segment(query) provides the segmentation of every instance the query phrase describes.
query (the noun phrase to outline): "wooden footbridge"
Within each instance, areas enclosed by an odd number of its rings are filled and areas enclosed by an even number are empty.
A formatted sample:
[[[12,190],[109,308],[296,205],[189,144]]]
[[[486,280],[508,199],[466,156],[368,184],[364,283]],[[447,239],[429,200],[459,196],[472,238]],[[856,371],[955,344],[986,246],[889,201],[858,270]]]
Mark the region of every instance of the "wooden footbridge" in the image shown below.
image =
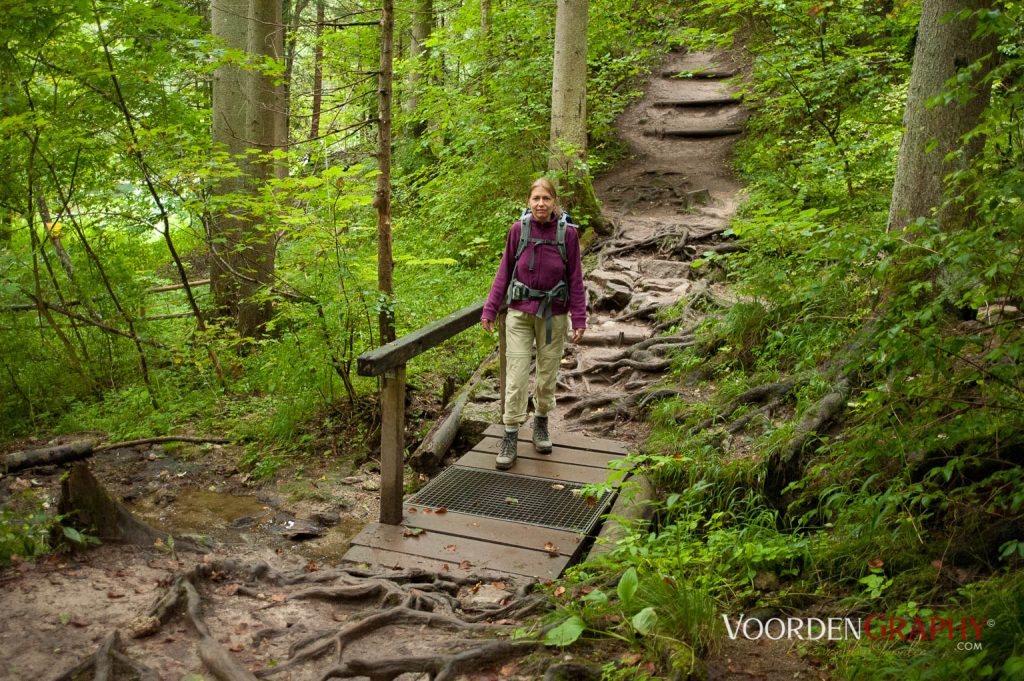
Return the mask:
[[[597,497],[586,494],[585,486],[604,482],[628,450],[623,443],[571,433],[552,432],[554,449],[548,456],[535,453],[529,428],[521,428],[517,462],[510,471],[496,471],[494,465],[504,427],[492,424],[473,448],[408,499],[403,499],[405,362],[479,322],[482,301],[358,358],[359,374],[382,377],[381,502],[380,521],[368,524],[352,541],[344,561],[388,568],[420,568],[460,575],[473,574],[498,578],[556,578],[575,560],[613,502],[614,490]],[[499,319],[500,387],[504,386],[504,327]]]

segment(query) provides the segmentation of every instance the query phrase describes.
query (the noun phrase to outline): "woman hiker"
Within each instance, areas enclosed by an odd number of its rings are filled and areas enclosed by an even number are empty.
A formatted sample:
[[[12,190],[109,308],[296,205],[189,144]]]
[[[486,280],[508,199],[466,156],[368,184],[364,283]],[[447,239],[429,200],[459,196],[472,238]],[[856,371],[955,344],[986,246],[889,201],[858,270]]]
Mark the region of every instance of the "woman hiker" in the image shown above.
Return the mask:
[[[518,429],[527,419],[527,402],[530,366],[535,343],[537,348],[533,442],[538,453],[549,454],[553,449],[548,427],[548,415],[554,410],[557,373],[561,360],[570,316],[572,321],[572,340],[579,343],[586,329],[586,301],[578,233],[559,207],[555,188],[549,179],[541,178],[532,183],[528,198],[528,211],[510,227],[502,258],[482,314],[481,324],[487,332],[492,332],[500,308],[507,304],[508,312],[505,325],[507,370],[503,420],[505,433],[495,464],[497,469],[504,470],[512,467],[516,458]]]

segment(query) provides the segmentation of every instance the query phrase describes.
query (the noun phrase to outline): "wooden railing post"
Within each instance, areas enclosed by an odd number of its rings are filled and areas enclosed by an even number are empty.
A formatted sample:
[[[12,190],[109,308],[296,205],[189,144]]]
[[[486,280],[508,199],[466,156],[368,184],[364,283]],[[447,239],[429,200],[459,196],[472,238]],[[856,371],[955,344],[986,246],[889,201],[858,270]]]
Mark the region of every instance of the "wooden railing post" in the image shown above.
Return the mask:
[[[404,472],[405,384],[406,368],[403,364],[384,373],[381,394],[381,476],[380,523],[390,525],[397,525],[401,523],[404,486]]]
[[[362,376],[382,376],[381,395],[381,467],[380,524],[399,525],[403,518],[404,467],[405,391],[406,361],[479,323],[484,301],[480,301],[385,345],[360,355],[357,360],[357,373]]]

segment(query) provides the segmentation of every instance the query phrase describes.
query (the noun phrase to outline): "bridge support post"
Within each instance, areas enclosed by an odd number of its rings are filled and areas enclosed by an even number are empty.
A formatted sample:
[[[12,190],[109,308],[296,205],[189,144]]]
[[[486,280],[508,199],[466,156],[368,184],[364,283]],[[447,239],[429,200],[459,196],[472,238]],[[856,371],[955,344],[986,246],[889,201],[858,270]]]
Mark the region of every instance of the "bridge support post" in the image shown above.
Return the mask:
[[[404,468],[405,386],[406,368],[404,364],[384,373],[381,394],[381,491],[380,524],[397,525],[401,523],[404,486]]]

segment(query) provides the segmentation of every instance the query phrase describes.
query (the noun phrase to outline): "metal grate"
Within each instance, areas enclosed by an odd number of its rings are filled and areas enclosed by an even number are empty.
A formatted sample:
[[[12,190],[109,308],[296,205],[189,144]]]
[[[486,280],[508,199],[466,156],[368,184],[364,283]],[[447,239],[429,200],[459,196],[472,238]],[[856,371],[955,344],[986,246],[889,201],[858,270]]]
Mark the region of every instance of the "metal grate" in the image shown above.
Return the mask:
[[[452,511],[487,517],[527,523],[538,526],[588,534],[594,526],[610,500],[613,493],[607,492],[590,505],[582,495],[572,492],[583,488],[583,484],[520,475],[491,470],[453,466],[445,470],[417,493],[408,503],[435,508],[443,507]]]

